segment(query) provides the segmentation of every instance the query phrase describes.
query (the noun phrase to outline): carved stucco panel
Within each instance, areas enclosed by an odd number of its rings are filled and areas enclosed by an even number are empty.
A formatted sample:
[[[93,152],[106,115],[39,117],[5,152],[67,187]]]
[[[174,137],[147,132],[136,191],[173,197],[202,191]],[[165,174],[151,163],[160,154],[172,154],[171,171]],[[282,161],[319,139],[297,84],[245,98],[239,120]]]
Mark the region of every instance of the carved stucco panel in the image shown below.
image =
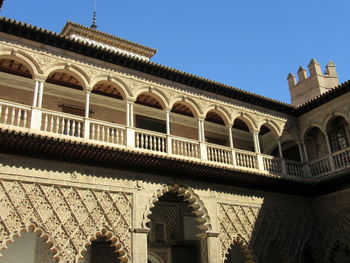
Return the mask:
[[[90,240],[95,238],[103,229],[107,230],[118,245],[124,261],[129,260],[131,249],[132,194],[119,192],[111,192],[88,189],[28,183],[2,180],[0,184],[0,233],[2,233],[0,243],[0,249],[6,248],[6,243],[11,240],[22,231],[34,228],[40,228],[40,232],[44,233],[53,245],[52,249],[57,252],[55,256],[62,262],[77,262]]]

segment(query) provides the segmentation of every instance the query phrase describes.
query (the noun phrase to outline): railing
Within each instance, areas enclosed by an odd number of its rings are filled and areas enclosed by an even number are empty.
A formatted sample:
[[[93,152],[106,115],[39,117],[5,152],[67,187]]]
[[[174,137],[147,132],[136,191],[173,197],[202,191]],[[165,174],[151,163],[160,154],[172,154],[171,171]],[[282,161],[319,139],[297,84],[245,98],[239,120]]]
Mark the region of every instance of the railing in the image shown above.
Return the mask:
[[[196,141],[191,140],[183,138],[173,137],[171,141],[172,143],[172,154],[189,157],[196,158],[200,158],[199,145],[200,144]]]
[[[263,156],[263,166],[265,171],[273,173],[281,174],[282,172],[282,160],[279,158],[274,157],[270,156]]]
[[[312,176],[316,176],[321,175],[327,173],[331,171],[331,166],[329,161],[329,157],[328,156],[311,162],[309,164]]]
[[[287,174],[291,176],[299,177],[303,177],[304,175],[303,167],[304,169],[304,167],[302,163],[294,161],[288,160],[286,160],[286,166]]]
[[[84,118],[73,115],[64,113],[60,113],[53,111],[43,110],[42,115],[42,119],[41,130],[47,132],[64,135],[78,137],[83,137],[84,123]]]
[[[30,115],[31,109],[29,106],[25,106],[18,104],[5,102],[5,101],[0,100],[0,123],[3,124],[12,126],[25,128],[29,128],[30,122]]]
[[[89,138],[92,140],[103,142],[120,145],[125,145],[125,137],[126,139],[125,133],[126,129],[122,126],[106,122],[99,121],[95,120],[90,120],[90,129]]]
[[[165,152],[167,151],[166,142],[166,138],[165,134],[148,131],[144,131],[138,130],[135,133],[135,147],[147,150],[166,153]]]
[[[346,168],[350,166],[350,147],[305,164],[256,153],[203,142],[203,146],[199,141],[176,137],[174,136],[130,127],[131,133],[126,133],[126,127],[120,125],[92,119],[87,119],[74,115],[43,109],[34,108],[16,103],[0,100],[0,126],[11,127],[26,128],[33,132],[39,131],[67,136],[78,137],[88,140],[117,145],[127,145],[134,148],[172,155],[181,156],[205,161],[220,163],[237,168],[251,169],[257,171],[273,173],[280,175],[287,175],[295,177],[318,176],[324,175],[337,170]]]
[[[350,149],[348,148],[347,148],[332,154],[334,163],[335,169],[339,169],[344,168],[350,165]]]
[[[212,145],[207,145],[207,156],[209,161],[210,161],[227,164],[231,164],[233,163],[232,156],[232,149],[227,147],[216,145],[214,145],[210,144]]]
[[[254,169],[258,169],[257,157],[256,153],[248,152],[249,151],[238,150],[236,149],[235,151],[236,165],[240,167],[242,167]]]

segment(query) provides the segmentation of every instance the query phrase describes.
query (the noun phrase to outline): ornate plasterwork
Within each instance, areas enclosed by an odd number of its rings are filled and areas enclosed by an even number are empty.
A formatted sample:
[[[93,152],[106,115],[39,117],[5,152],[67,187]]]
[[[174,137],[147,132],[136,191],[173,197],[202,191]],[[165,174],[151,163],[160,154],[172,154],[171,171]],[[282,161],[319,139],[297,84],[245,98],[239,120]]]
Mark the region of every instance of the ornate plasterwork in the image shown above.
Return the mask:
[[[0,249],[6,248],[6,243],[13,240],[13,237],[23,231],[31,230],[38,231],[52,243],[51,249],[56,252],[54,257],[61,262],[78,262],[86,248],[98,235],[106,235],[114,244],[122,262],[126,262],[130,259],[131,243],[132,194],[119,192],[101,191],[83,188],[78,188],[32,183],[27,183],[16,181],[0,180]]]
[[[202,231],[203,233],[212,230],[212,228],[209,215],[207,210],[197,194],[190,188],[181,186],[177,184],[172,185],[164,185],[153,194],[147,205],[143,218],[142,227],[147,228],[149,227],[147,225],[150,221],[149,217],[151,213],[151,210],[155,205],[159,198],[167,192],[176,192],[179,196],[183,196],[184,200],[190,205],[188,206],[192,208],[192,212],[196,217],[196,221],[198,222],[198,226]]]
[[[254,253],[259,262],[263,262],[269,247],[273,241],[279,249],[281,255],[287,255],[288,262],[293,262],[302,250],[303,241],[310,235],[312,227],[311,218],[306,214],[296,211],[292,211],[276,209],[270,209],[238,205],[232,204],[218,203],[218,219],[220,230],[221,255],[224,259],[230,246],[239,240],[246,242],[246,248],[251,247],[255,253],[251,252],[251,257],[254,258]]]

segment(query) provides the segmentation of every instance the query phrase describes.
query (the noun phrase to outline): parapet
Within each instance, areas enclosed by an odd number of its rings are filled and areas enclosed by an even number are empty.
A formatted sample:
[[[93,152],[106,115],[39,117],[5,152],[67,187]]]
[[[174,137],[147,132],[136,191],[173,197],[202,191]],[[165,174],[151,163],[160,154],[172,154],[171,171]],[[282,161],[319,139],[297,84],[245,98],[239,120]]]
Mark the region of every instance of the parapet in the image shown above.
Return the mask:
[[[330,61],[326,66],[324,74],[323,75],[322,70],[320,64],[313,58],[308,65],[309,73],[308,77],[307,72],[301,65],[297,71],[298,79],[298,83],[296,76],[291,73],[289,73],[287,78],[291,97],[291,103],[294,107],[302,104],[336,87],[339,83],[338,77],[335,66],[334,62]]]

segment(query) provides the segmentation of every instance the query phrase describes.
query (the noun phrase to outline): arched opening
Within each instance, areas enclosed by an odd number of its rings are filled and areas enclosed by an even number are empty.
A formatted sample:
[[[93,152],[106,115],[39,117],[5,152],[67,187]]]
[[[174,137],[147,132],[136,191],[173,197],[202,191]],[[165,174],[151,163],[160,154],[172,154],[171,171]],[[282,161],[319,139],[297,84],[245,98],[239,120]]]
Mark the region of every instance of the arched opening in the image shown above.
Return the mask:
[[[66,113],[83,117],[85,114],[85,97],[83,85],[74,74],[64,70],[59,70],[50,73],[46,80],[43,94],[43,108],[60,112]],[[64,95],[57,98],[55,90],[57,90],[60,94]],[[89,116],[91,117],[94,113],[90,110]],[[66,88],[66,90],[62,90],[62,87]],[[51,86],[50,84],[55,84]],[[50,87],[50,89],[47,88]]]
[[[135,119],[136,127],[139,128],[148,130],[162,133],[166,133],[166,123],[163,109],[164,105],[160,98],[156,95],[151,93],[142,93],[137,96],[135,103]]]
[[[329,121],[327,125],[327,134],[328,136],[331,149],[332,152],[337,152],[349,147],[349,132],[347,127],[348,127],[346,120],[342,117],[341,116],[337,116]]]
[[[201,243],[198,237],[200,231],[197,227],[197,222],[194,214],[183,196],[179,196],[176,192],[168,192],[162,195],[151,210],[150,221],[148,224],[151,230],[148,235],[148,252],[154,254],[161,258],[163,262],[182,263],[202,263],[200,250]],[[150,258],[148,262],[153,262]]]
[[[229,146],[229,133],[228,129],[225,124],[225,122],[222,116],[221,117],[217,110],[210,110],[206,115],[205,121],[204,122],[204,126],[205,138],[206,142],[225,146]]]
[[[292,140],[288,140],[290,141],[285,141],[281,143],[282,153],[284,159],[291,160],[295,161],[300,162],[301,160],[299,149],[299,146]],[[271,153],[271,155],[276,157],[280,157],[278,146],[279,145],[275,145]]]
[[[118,252],[116,252],[117,249],[115,244],[112,243],[110,239],[109,239],[105,236],[99,236],[98,238],[92,241],[90,246],[88,246],[86,251],[83,254],[83,259],[78,263],[121,263]]]
[[[326,156],[328,153],[327,145],[325,139],[325,137],[321,131],[318,127],[313,127],[309,129],[309,130],[305,135],[304,140],[308,155],[309,161],[315,160],[322,157]]]
[[[90,99],[90,109],[93,113],[94,120],[95,119],[123,125],[126,125],[126,110],[125,103],[123,99],[125,95],[121,88],[114,83],[110,81],[100,81],[94,85]]]
[[[245,121],[239,118],[236,118],[233,124],[232,135],[233,133],[233,144],[234,148],[255,152],[254,145],[253,136],[249,129],[249,128]]]
[[[33,89],[34,85],[31,80],[27,88],[26,85],[18,85],[11,87],[7,86],[5,81],[0,83],[0,99],[12,102],[14,102],[26,105],[32,105],[33,101]],[[20,80],[27,81],[33,77],[31,72],[24,62],[16,58],[9,57],[3,58],[0,57],[0,75],[6,78],[15,79]]]
[[[21,233],[21,236],[14,237],[14,242],[7,244],[8,246],[7,250],[2,250],[1,252],[3,256],[1,259],[1,262],[6,263],[16,263],[20,262],[33,263],[39,262],[52,263],[56,262],[53,256],[55,255],[50,250],[50,245],[46,243],[44,239],[39,237],[37,233],[31,232]]]
[[[277,144],[277,140],[276,137],[271,130],[267,125],[263,125],[260,127],[259,136],[259,140],[261,153],[266,154],[270,154],[269,149],[271,149],[272,146]],[[280,157],[280,155],[277,156]]]
[[[171,133],[172,135],[186,138],[196,140],[198,140],[198,122],[193,111],[187,104],[180,102],[176,102],[173,106],[171,110],[171,117],[170,121],[171,125]]]
[[[242,249],[238,244],[233,244],[228,251],[227,257],[224,263],[245,263],[246,261],[245,255],[243,254]]]

